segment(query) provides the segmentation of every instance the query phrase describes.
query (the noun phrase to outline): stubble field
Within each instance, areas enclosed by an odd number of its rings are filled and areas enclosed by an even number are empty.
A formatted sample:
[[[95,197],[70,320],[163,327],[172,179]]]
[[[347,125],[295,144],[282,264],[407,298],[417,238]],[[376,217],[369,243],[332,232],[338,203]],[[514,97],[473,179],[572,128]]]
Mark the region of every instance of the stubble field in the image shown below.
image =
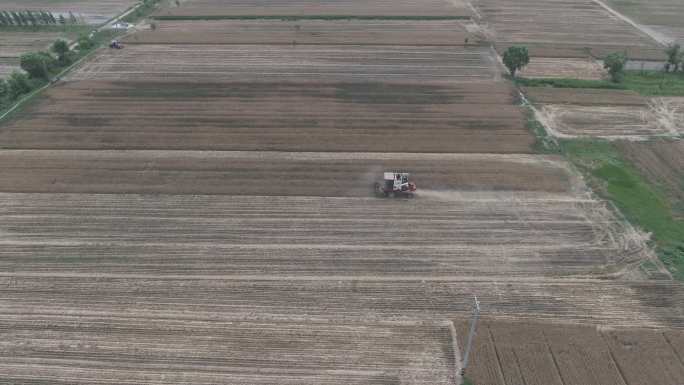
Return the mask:
[[[250,42],[247,22],[197,23],[197,34],[190,23],[170,23],[185,45],[150,30],[121,51],[104,51],[0,128],[0,325],[6,337],[0,344],[0,375],[12,383],[65,383],[392,384],[456,384],[472,295],[480,297],[487,320],[479,334],[471,374],[477,384],[556,384],[615,379],[615,368],[632,361],[634,356],[617,357],[623,345],[656,354],[666,372],[650,371],[651,382],[664,385],[678,374],[677,353],[656,338],[644,344],[625,339],[605,344],[583,331],[567,337],[554,328],[555,323],[600,325],[616,328],[656,328],[676,342],[684,325],[684,290],[663,271],[653,274],[639,268],[644,261],[659,266],[644,236],[589,191],[580,177],[560,157],[529,154],[534,140],[511,84],[500,79],[492,51],[480,46],[424,46],[431,35],[441,45],[453,36],[431,24],[395,25],[407,31],[403,42],[399,31],[357,21],[344,24],[301,23],[300,31],[325,34],[326,44],[276,44],[275,35],[291,36],[299,32],[289,23],[255,21],[256,38]],[[445,2],[265,2],[230,3],[197,0],[159,12],[263,12],[336,12],[354,10],[370,16],[382,7],[387,14],[444,12]],[[386,170],[410,171],[420,189],[414,199],[379,199],[371,196],[371,184]],[[606,365],[605,372],[582,371],[586,356]],[[539,321],[540,327],[519,329],[513,321]],[[640,379],[640,373],[628,373],[623,380]],[[227,25],[235,39],[222,35]],[[634,95],[622,95],[629,104]]]
[[[538,108],[538,117],[546,126],[553,136],[564,138],[592,137],[610,139],[646,140],[655,137],[678,137],[684,130],[684,98],[670,97],[662,97],[648,98],[639,96],[632,92],[611,90],[590,90],[526,88],[525,92]]]
[[[289,45],[146,45],[132,45],[121,51],[105,51],[90,61],[81,69],[70,76],[70,80],[186,81],[213,83],[224,81],[328,81],[362,82],[385,81],[407,81],[430,83],[491,80],[495,77],[491,53],[487,48],[466,47],[368,46],[335,45],[331,46]]]
[[[530,78],[565,78],[589,80],[601,80],[606,74],[600,63],[592,59],[572,58],[554,58],[532,57],[529,64],[519,72],[519,76]]]
[[[659,60],[663,58],[662,50],[651,38],[615,16],[593,1],[589,0],[525,0],[512,3],[506,0],[474,0],[473,4],[482,16],[482,23],[488,26],[494,34],[494,41],[498,51],[502,52],[511,45],[522,44],[528,47],[532,56],[551,58],[573,58],[602,57],[614,51],[626,51],[630,58]]]
[[[459,20],[426,20],[419,23],[409,20],[298,20],[294,21],[278,20],[260,20],[227,20],[157,21],[155,30],[149,29],[126,37],[125,42],[137,44],[305,44],[410,45],[431,46],[435,45],[450,46],[464,44],[466,38],[473,39]]]

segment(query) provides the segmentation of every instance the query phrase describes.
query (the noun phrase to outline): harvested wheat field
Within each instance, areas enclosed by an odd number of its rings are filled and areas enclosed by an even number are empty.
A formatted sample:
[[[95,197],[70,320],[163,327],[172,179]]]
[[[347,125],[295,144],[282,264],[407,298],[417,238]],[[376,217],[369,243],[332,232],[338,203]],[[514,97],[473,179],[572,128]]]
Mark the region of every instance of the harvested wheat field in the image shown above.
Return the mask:
[[[498,277],[559,277],[574,274],[592,275],[613,272],[650,255],[639,235],[611,214],[603,203],[579,194],[524,191],[487,192],[431,190],[428,183],[416,198],[408,202],[379,200],[372,197],[353,197],[354,191],[339,197],[287,196],[166,196],[159,198],[141,195],[35,194],[6,194],[2,214],[4,230],[1,266],[5,269],[22,262],[11,270],[16,273],[55,275],[95,272],[106,275],[161,276],[171,277],[190,273],[204,276],[265,277],[287,280],[302,276],[377,279],[392,278],[452,279],[457,276]],[[52,190],[67,191],[76,189],[56,182]],[[320,178],[299,179],[299,185],[319,183]]]
[[[127,36],[124,41],[130,44],[298,44],[409,45],[431,46],[436,45],[463,45],[467,37],[474,43],[473,38],[459,20],[299,20],[295,21],[275,20],[207,20],[177,21],[158,21],[154,30],[149,29]]]
[[[297,195],[370,197],[374,183],[383,170],[390,167],[409,169],[416,174],[415,180],[426,189],[496,190],[566,192],[576,189],[573,179],[558,159],[521,155],[363,153],[318,153],[296,152],[162,151],[6,150],[0,152],[3,167],[0,171],[0,190],[18,192],[61,192],[200,194],[261,195],[280,196]]]
[[[584,137],[596,137],[610,139],[646,140],[652,137],[664,137],[679,136],[684,130],[684,98],[670,97],[646,98],[631,91],[615,90],[570,89],[539,87],[526,87],[523,93],[538,107],[537,116],[554,136],[567,138]]]
[[[220,83],[210,84],[161,82],[106,82],[81,81],[67,83],[51,89],[44,98],[27,109],[30,117],[15,120],[0,130],[0,148],[81,149],[147,149],[236,150],[418,152],[480,152],[521,153],[530,152],[534,139],[526,128],[523,114],[519,107],[513,105],[515,98],[512,87],[502,83],[439,85],[368,83]]]
[[[153,323],[139,317],[162,313],[152,312],[119,316],[114,324],[101,324],[101,316],[94,314],[65,314],[50,321],[52,330],[47,330],[39,323],[26,323],[20,313],[3,315],[2,326],[9,329],[0,345],[0,350],[4,355],[9,347],[13,347],[11,357],[3,358],[0,368],[4,380],[13,383],[34,383],[64,381],[73,384],[98,384],[114,382],[118,384],[160,383],[227,384],[341,384],[394,384],[398,382],[427,385],[455,383],[455,362],[449,327],[444,324],[397,322],[360,323],[355,321],[335,322],[300,320],[285,321],[211,320],[198,318],[193,320],[156,319]],[[61,341],[88,341],[84,344],[65,344]],[[187,333],[188,327],[192,327],[192,334]],[[36,355],[43,357],[35,363]],[[73,327],[76,319],[80,326]]]
[[[603,385],[648,384],[670,385],[676,383],[684,374],[684,365],[678,357],[683,346],[684,332],[680,330],[659,330],[635,329],[621,330],[564,324],[521,323],[492,321],[485,318],[479,330],[473,354],[473,364],[467,373],[478,384],[515,384],[520,383],[544,385],[576,385],[599,384]],[[457,319],[456,326],[459,343],[463,346],[467,332],[467,321]]]
[[[473,4],[478,10],[482,18],[481,22],[492,30],[497,51],[502,52],[511,45],[522,44],[528,47],[532,57],[586,58],[590,55],[601,58],[612,51],[626,51],[631,59],[662,60],[664,56],[661,47],[647,35],[609,12],[592,0],[524,0],[512,2],[508,0],[474,0]]]
[[[642,107],[630,106],[588,106],[566,105],[543,105],[539,110],[538,117],[555,137],[596,137],[610,139],[622,139],[643,140],[653,137],[668,137],[681,135],[684,130],[684,105],[681,98],[652,98],[647,105]]]
[[[259,1],[245,0],[232,1],[228,5],[224,0],[181,0],[180,6],[168,6],[154,13],[153,16],[159,18],[192,18],[204,16],[218,17],[223,16],[330,16],[376,16],[387,17],[398,16],[421,17],[459,17],[466,18],[471,15],[471,10],[465,0],[425,0],[418,2],[411,0],[266,0]]]
[[[588,80],[601,80],[606,74],[600,63],[592,59],[570,58],[554,58],[532,57],[529,64],[519,72],[519,76],[530,78],[568,78]]]
[[[79,70],[69,76],[70,80],[186,81],[207,82],[236,81],[355,81],[359,82],[384,81],[411,81],[429,83],[491,80],[497,76],[492,55],[488,49],[481,47],[362,46],[258,45],[149,45],[131,45],[124,50],[103,51]]]
[[[189,0],[159,10],[155,28],[130,36],[123,50],[103,50],[0,126],[0,383],[118,384],[457,385],[473,295],[480,299],[484,318],[468,373],[481,385],[547,385],[640,384],[644,374],[656,385],[666,384],[681,373],[675,357],[684,331],[684,286],[672,279],[649,246],[648,235],[631,226],[609,204],[597,198],[561,156],[533,154],[534,140],[516,90],[501,74],[493,49],[465,43],[466,31],[485,37],[486,27],[461,26],[456,19],[471,14],[468,5],[459,1]],[[537,89],[528,93],[537,106],[647,109],[650,102],[626,93],[611,94],[622,104],[577,105],[588,99],[602,104],[603,94],[570,95]],[[373,196],[373,184],[388,170],[407,171],[419,188],[413,199],[383,199]],[[618,22],[606,25],[607,35],[600,35],[603,13],[585,10],[587,31],[571,34],[565,50],[573,51],[593,33],[592,42],[610,44]],[[642,374],[622,370],[641,350],[660,362]],[[230,18],[258,16],[314,16],[318,20],[235,20]],[[622,35],[616,46],[644,43],[639,35]],[[562,69],[568,73],[589,70],[580,59]],[[535,71],[546,74],[553,61],[539,61]],[[550,11],[569,9],[553,1]],[[226,20],[190,20],[207,16]]]
[[[490,317],[504,321],[526,319],[589,322],[614,326],[682,327],[684,298],[680,285],[669,281],[624,282],[598,278],[626,267],[648,255],[642,240],[597,201],[574,190],[573,183],[558,181],[568,191],[551,194],[539,190],[491,192],[494,188],[481,185],[482,191],[425,191],[409,201],[354,197],[196,195],[54,193],[50,194],[4,193],[0,200],[0,261],[2,268],[0,275],[0,328],[7,331],[0,347],[2,377],[17,382],[56,380],[69,383],[144,382],[183,383],[190,377],[193,383],[272,384],[456,384],[461,345],[448,319],[466,315],[471,294],[478,294]],[[534,364],[543,350],[527,349],[518,352],[530,372],[546,370]],[[302,192],[322,182],[311,179],[297,182]],[[51,185],[57,191],[80,185],[55,182]],[[74,169],[47,159],[57,170]],[[531,156],[519,172],[539,161]],[[577,274],[586,278],[553,278]],[[133,156],[129,161],[145,164]]]
[[[679,217],[684,217],[684,143],[678,140],[674,141],[668,140],[655,140],[641,143],[627,142],[617,142],[621,152],[652,184],[662,189],[672,202],[671,208],[674,214]]]
[[[83,17],[88,24],[102,24],[117,15],[139,2],[138,0],[36,0],[0,0],[0,10],[9,11],[21,11],[26,10],[41,11],[49,11],[58,14],[68,14],[69,12]]]

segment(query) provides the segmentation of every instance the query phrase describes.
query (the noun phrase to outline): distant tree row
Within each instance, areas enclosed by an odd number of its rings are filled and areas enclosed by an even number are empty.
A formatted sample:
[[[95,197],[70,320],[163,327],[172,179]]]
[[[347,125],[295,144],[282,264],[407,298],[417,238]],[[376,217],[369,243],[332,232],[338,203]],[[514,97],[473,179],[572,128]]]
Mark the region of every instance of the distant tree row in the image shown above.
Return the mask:
[[[82,20],[80,20],[70,11],[67,18],[62,13],[55,16],[52,12],[46,11],[33,11],[28,10],[24,11],[0,11],[0,26],[29,26],[52,25],[71,25],[82,24]]]

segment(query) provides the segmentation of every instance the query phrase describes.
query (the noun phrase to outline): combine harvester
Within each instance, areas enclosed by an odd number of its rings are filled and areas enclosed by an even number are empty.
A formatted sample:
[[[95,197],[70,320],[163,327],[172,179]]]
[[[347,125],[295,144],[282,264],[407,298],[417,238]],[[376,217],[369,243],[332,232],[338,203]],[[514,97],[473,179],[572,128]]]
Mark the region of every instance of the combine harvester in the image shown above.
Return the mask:
[[[393,172],[385,172],[383,175],[383,182],[376,182],[374,188],[376,196],[381,197],[390,197],[413,198],[416,190],[416,183],[409,181],[409,173]]]

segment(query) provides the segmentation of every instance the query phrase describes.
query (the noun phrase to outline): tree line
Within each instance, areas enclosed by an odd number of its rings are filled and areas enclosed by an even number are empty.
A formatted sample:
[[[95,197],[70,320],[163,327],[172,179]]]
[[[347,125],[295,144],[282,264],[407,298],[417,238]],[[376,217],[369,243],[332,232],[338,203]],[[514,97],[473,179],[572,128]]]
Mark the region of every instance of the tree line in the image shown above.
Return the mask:
[[[48,51],[31,52],[25,54],[20,57],[20,67],[25,72],[14,71],[5,79],[0,78],[0,109],[7,107],[17,100],[23,95],[41,87],[49,81],[51,76],[57,73],[64,68],[72,64],[77,56],[77,53],[71,49],[69,43],[62,39],[57,39],[50,47]],[[78,39],[77,51],[85,51],[95,47],[94,41],[87,35],[83,35]]]
[[[59,25],[71,25],[84,24],[84,21],[76,16],[72,12],[68,12],[68,16],[61,14],[56,15],[49,11],[35,11],[27,10],[25,11],[0,11],[0,27],[5,26],[36,26]]]
[[[527,47],[521,46],[510,46],[504,53],[502,57],[502,61],[509,71],[512,77],[515,78],[517,72],[530,63],[530,57]],[[606,69],[612,82],[619,83],[623,80],[625,73],[625,67],[629,59],[626,52],[616,52],[608,54],[604,57],[603,62],[604,69]],[[663,68],[665,72],[676,72],[680,71],[684,74],[684,51],[679,43],[671,43],[665,48],[666,62]]]

